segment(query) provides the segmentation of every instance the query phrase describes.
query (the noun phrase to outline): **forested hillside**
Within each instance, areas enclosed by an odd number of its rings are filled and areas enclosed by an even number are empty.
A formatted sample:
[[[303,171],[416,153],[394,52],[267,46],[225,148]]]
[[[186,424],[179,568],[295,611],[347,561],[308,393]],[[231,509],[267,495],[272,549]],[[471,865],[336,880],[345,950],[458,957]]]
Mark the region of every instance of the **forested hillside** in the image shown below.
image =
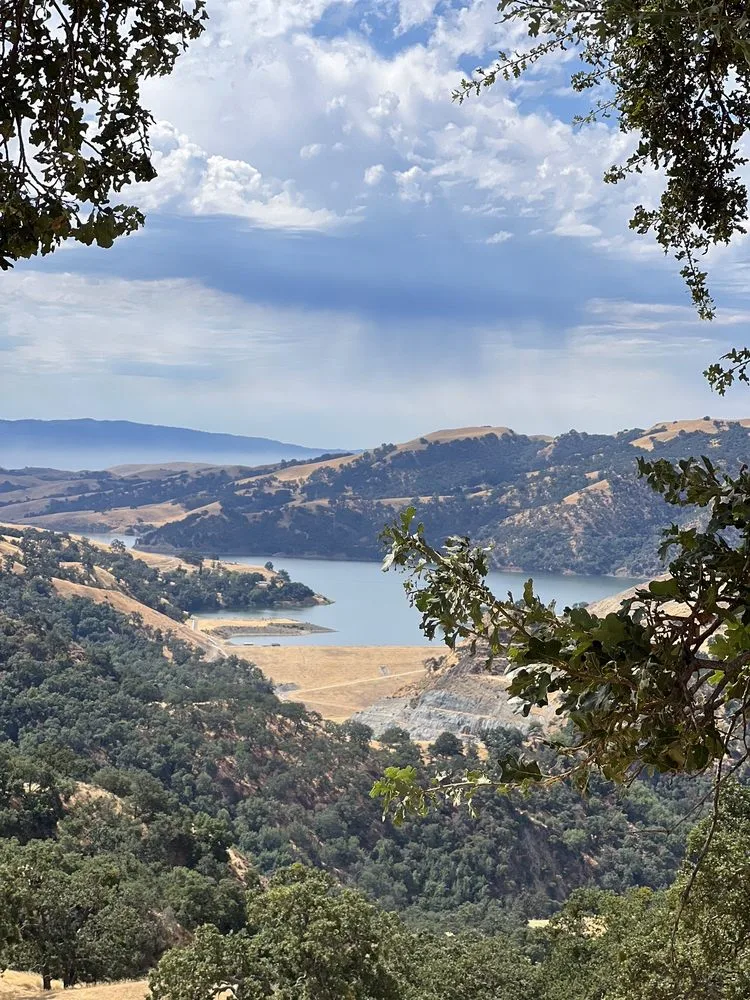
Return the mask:
[[[379,806],[368,796],[374,779],[390,764],[418,763],[423,753],[402,730],[390,730],[373,746],[372,731],[359,724],[334,725],[274,695],[271,685],[250,663],[233,657],[212,660],[176,635],[149,628],[142,618],[81,596],[65,597],[56,581],[92,577],[90,547],[46,533],[6,531],[0,585],[0,742],[3,779],[0,789],[0,866],[7,921],[27,920],[22,940],[9,933],[4,956],[11,965],[78,981],[140,974],[166,949],[206,920],[227,931],[244,921],[244,889],[250,880],[297,860],[331,872],[418,927],[497,930],[550,914],[576,886],[600,886],[620,891],[632,885],[663,886],[671,880],[682,853],[681,836],[662,833],[698,799],[701,784],[639,781],[624,800],[601,784],[585,799],[564,784],[526,798],[489,797],[478,820],[445,809],[400,829],[381,819]],[[472,766],[472,752],[443,739],[426,753],[428,768]],[[521,735],[510,729],[486,737],[490,763]],[[164,579],[144,596],[165,601],[172,589]],[[125,556],[117,551],[108,556],[110,573]],[[25,880],[29,863],[36,873],[33,888]]]
[[[252,469],[234,467],[145,469],[81,476],[51,472],[0,473],[0,518],[72,530],[125,530],[138,534],[140,547],[160,551],[197,550],[207,555],[257,553],[375,559],[382,555],[378,533],[400,508],[414,502],[432,538],[460,533],[494,546],[494,565],[536,571],[646,575],[661,568],[656,554],[660,532],[675,515],[636,475],[637,457],[677,459],[705,453],[716,464],[732,470],[749,458],[748,421],[715,421],[707,418],[606,435],[570,432],[554,438],[529,437],[504,428],[471,428],[438,432],[402,445],[385,444],[362,454]]]

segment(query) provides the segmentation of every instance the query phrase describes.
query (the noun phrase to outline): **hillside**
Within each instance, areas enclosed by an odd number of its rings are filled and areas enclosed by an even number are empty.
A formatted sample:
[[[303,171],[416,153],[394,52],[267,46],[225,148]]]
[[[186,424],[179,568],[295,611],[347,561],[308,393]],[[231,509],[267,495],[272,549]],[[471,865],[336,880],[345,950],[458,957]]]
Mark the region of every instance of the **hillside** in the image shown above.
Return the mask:
[[[261,437],[251,437],[124,421],[77,419],[73,420],[0,420],[0,468],[12,469],[30,466],[75,469],[97,469],[129,463],[146,464],[180,462],[221,464],[230,463],[250,465],[319,456],[327,449],[308,448]]]
[[[144,578],[136,565],[117,566],[121,555],[48,533],[4,528],[0,579],[0,762],[4,778],[0,792],[0,871],[5,879],[35,870],[34,907],[54,914],[55,933],[62,935],[68,981],[141,978],[160,953],[207,920],[228,931],[241,925],[245,881],[296,860],[327,869],[418,926],[448,929],[513,926],[551,912],[578,885],[666,885],[682,854],[682,837],[657,835],[653,828],[672,824],[700,793],[699,783],[642,782],[625,801],[602,783],[585,799],[563,785],[529,797],[489,796],[478,820],[444,809],[400,830],[381,820],[380,806],[368,796],[373,781],[388,765],[414,763],[430,770],[477,764],[472,750],[452,761],[423,754],[404,732],[393,729],[373,745],[371,729],[350,722],[338,727],[296,703],[281,701],[256,666],[236,657],[207,657],[175,632],[163,631],[105,601],[92,601],[92,590],[153,585],[141,595],[176,607],[169,569],[161,567],[158,579]],[[28,950],[5,952],[9,969],[32,968]],[[84,887],[94,910],[76,906]],[[177,566],[193,584],[198,572]],[[516,739],[515,730],[505,729],[500,738]]]
[[[291,581],[287,574],[265,567],[219,562],[206,563],[196,555],[184,558],[146,554],[142,558],[135,556],[120,543],[109,546],[70,536],[36,529],[21,529],[0,523],[0,563],[6,571],[21,577],[42,575],[62,598],[80,598],[106,604],[125,615],[138,616],[148,628],[161,630],[210,652],[216,647],[204,633],[185,625],[190,614],[225,610],[235,612],[258,607],[267,608],[281,607],[304,608],[327,600],[302,583]]]
[[[252,469],[237,466],[141,467],[85,475],[38,470],[0,475],[0,517],[11,522],[82,531],[125,531],[137,534],[141,550],[171,552],[192,549],[209,555],[265,553],[316,557],[376,559],[383,555],[378,534],[399,509],[412,502],[435,540],[458,532],[493,547],[494,566],[532,571],[643,576],[660,570],[656,553],[660,532],[676,515],[636,477],[637,457],[674,460],[707,453],[716,464],[735,467],[750,456],[750,421],[717,421],[706,418],[605,435],[571,432],[552,438],[519,434],[505,427],[469,428],[439,431],[400,445],[386,444],[358,455],[326,456],[317,461],[288,462]]]

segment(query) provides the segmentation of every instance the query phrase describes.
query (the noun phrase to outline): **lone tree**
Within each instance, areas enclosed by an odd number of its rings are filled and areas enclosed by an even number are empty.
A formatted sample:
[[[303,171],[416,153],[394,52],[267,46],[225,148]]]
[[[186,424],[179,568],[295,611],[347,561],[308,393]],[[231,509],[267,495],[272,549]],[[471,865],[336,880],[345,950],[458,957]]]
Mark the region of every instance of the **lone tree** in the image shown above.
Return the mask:
[[[108,0],[92,3],[75,0],[3,0],[0,4],[0,269],[10,268],[15,260],[52,252],[65,239],[109,248],[117,237],[137,230],[145,220],[137,206],[113,203],[116,194],[128,183],[152,180],[157,174],[151,161],[148,132],[153,117],[141,102],[141,85],[147,78],[168,74],[188,42],[200,35],[204,25],[204,0],[143,0],[127,3]]]
[[[403,992],[394,957],[398,920],[378,910],[359,893],[338,887],[332,876],[297,865],[275,872],[266,888],[249,893],[246,927],[236,934],[224,936],[213,926],[200,927],[190,945],[170,951],[149,978],[152,1000],[213,1000],[222,994],[241,1000],[261,1000],[266,997],[281,1000],[399,1000]]]

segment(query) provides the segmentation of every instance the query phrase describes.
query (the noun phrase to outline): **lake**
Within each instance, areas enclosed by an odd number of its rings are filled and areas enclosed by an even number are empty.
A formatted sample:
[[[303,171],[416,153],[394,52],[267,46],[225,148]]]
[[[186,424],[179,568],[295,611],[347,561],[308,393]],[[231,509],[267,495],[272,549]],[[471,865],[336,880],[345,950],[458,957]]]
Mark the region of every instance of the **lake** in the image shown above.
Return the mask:
[[[395,572],[383,573],[379,563],[312,559],[299,559],[257,555],[251,556],[224,557],[229,561],[251,565],[261,565],[270,559],[277,570],[285,568],[293,580],[301,581],[334,602],[330,605],[294,610],[287,609],[255,610],[233,613],[223,612],[199,617],[244,618],[293,618],[325,627],[336,631],[300,636],[254,637],[254,644],[375,646],[424,644],[424,638],[418,627],[419,614],[408,605],[402,586],[402,577]],[[560,607],[579,602],[591,602],[620,592],[642,581],[622,578],[571,576],[534,573],[535,588],[544,601],[556,600]],[[492,572],[488,579],[495,593],[504,597],[509,590],[518,597],[529,574]],[[109,543],[117,536],[129,547],[134,543],[134,537],[90,534],[91,539]],[[231,640],[235,644],[246,644],[244,637],[238,636]]]

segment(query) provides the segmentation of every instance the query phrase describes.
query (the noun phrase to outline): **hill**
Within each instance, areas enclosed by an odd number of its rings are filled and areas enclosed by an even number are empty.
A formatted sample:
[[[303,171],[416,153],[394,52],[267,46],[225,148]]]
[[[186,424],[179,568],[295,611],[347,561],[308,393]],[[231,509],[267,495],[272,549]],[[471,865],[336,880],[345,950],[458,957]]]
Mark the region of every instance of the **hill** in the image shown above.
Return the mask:
[[[264,567],[219,562],[205,563],[200,557],[187,554],[185,558],[145,554],[143,558],[135,557],[119,541],[109,546],[70,536],[34,529],[21,530],[0,523],[0,563],[6,571],[21,577],[43,575],[57,594],[66,599],[81,598],[109,606],[130,617],[137,616],[149,629],[172,635],[210,653],[218,646],[204,633],[185,624],[192,613],[223,611],[235,612],[258,607],[304,608],[327,600],[302,583],[291,581],[287,574]]]
[[[661,569],[656,553],[661,531],[676,515],[636,477],[637,457],[676,459],[707,454],[715,464],[733,469],[750,457],[750,421],[720,421],[706,418],[623,431],[613,435],[568,432],[553,438],[519,434],[505,427],[469,428],[439,431],[402,444],[385,444],[357,455],[325,456],[316,461],[292,461],[253,469],[231,466],[179,468],[158,467],[75,475],[34,471],[18,475],[0,475],[0,515],[4,520],[79,531],[114,530],[137,533],[141,550],[171,552],[190,548],[208,554],[272,553],[293,556],[376,559],[383,555],[378,536],[384,524],[407,504],[415,503],[432,539],[466,533],[480,543],[492,545],[494,566],[529,571],[646,576]],[[686,510],[678,513],[685,520],[695,515]]]
[[[178,634],[93,595],[93,591],[142,596],[141,606],[179,611],[191,591],[205,601],[218,594],[208,573],[153,562],[151,577],[125,554],[34,529],[3,528],[0,585],[0,876],[22,880],[30,865],[35,873],[33,904],[61,937],[67,981],[140,979],[160,953],[208,920],[227,931],[241,926],[245,883],[296,860],[321,867],[407,917],[413,926],[451,929],[516,926],[553,911],[575,886],[666,885],[682,855],[681,837],[656,834],[655,827],[670,827],[703,790],[696,783],[640,782],[625,800],[600,782],[585,799],[563,785],[525,797],[490,796],[478,820],[446,808],[400,830],[381,820],[379,805],[368,796],[374,778],[390,765],[420,764],[430,771],[478,764],[471,747],[451,760],[423,753],[402,730],[390,730],[374,745],[370,728],[350,722],[339,726],[293,702],[281,701],[258,668],[234,656],[209,657]],[[28,949],[10,947],[9,969],[37,968]],[[519,734],[506,727],[496,738],[516,740]]]
[[[97,469],[129,463],[145,464],[183,462],[221,464],[226,463],[252,465],[321,455],[326,449],[308,448],[261,437],[251,437],[124,421],[77,419],[73,420],[0,420],[0,466],[9,469],[31,466],[73,469]]]

